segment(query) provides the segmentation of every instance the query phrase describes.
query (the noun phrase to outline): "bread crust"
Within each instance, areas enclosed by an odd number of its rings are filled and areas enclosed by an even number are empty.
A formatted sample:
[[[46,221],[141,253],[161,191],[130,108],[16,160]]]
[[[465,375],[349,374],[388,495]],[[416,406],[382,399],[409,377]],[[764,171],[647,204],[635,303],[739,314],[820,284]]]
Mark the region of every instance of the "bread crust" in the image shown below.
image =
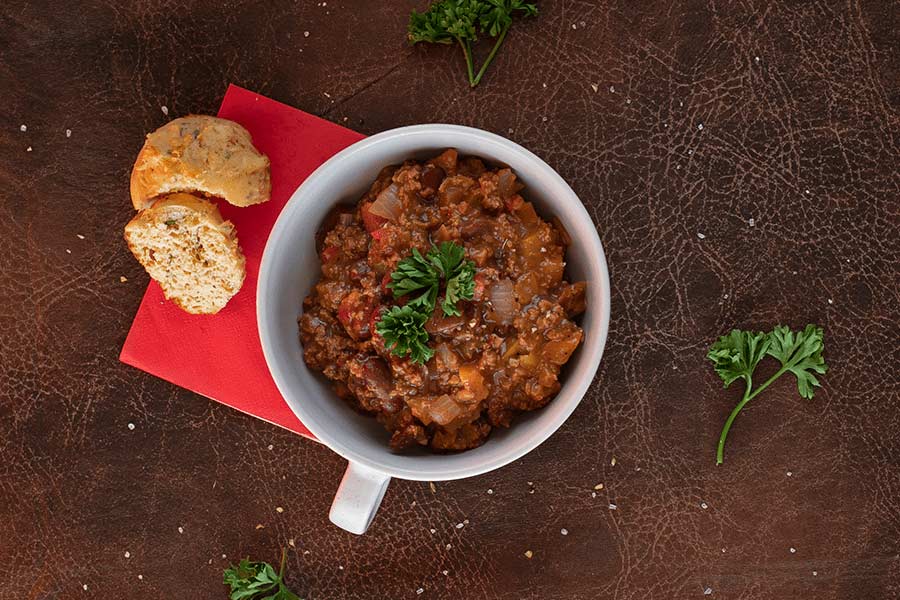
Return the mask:
[[[160,228],[161,225],[167,225],[167,221],[188,216],[195,218],[208,227],[206,235],[222,236],[215,240],[221,242],[222,252],[218,253],[217,258],[226,263],[230,271],[239,273],[237,279],[233,281],[225,301],[217,304],[210,298],[203,304],[188,304],[185,299],[170,291],[163,282],[158,279],[166,298],[187,312],[193,314],[216,314],[241,288],[246,274],[245,258],[240,248],[233,224],[222,217],[216,205],[210,201],[187,193],[174,193],[157,199],[150,208],[141,211],[125,226],[124,237],[130,251],[153,278],[155,269],[161,268],[165,269],[172,268],[187,269],[187,265],[166,265],[150,264],[141,244],[136,239],[141,232]],[[162,236],[172,236],[166,229],[156,234]]]
[[[130,189],[133,206],[137,210],[142,210],[152,205],[157,196],[182,191],[219,197],[236,206],[247,206],[267,201],[271,191],[270,166],[269,159],[255,148],[250,134],[244,127],[230,120],[204,115],[191,115],[171,121],[149,134],[136,160],[131,174]]]

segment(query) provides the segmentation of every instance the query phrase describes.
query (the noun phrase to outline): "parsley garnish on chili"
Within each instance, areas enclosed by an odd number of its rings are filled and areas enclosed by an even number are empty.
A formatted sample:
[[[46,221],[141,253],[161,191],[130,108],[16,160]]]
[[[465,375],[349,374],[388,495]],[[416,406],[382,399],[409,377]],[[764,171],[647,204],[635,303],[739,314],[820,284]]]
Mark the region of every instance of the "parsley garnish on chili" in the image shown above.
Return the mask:
[[[396,306],[385,312],[376,324],[376,330],[392,353],[398,356],[410,356],[413,362],[424,364],[433,356],[434,351],[428,347],[429,336],[424,326],[434,311],[443,280],[444,284],[444,297],[440,304],[443,314],[447,316],[460,316],[461,312],[457,305],[460,300],[471,300],[474,295],[474,282],[475,266],[473,262],[465,260],[465,251],[463,247],[452,242],[444,242],[437,246],[433,246],[424,257],[417,249],[413,249],[412,255],[400,261],[391,275],[391,281],[388,286],[397,298],[416,293],[416,297],[402,306]]]

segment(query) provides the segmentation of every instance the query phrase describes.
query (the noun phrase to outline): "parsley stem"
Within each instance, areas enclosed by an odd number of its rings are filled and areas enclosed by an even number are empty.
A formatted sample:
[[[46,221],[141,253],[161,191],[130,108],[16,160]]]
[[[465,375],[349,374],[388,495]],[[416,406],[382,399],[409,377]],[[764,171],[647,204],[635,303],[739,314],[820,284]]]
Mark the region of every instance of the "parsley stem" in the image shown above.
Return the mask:
[[[468,40],[464,41],[460,38],[456,38],[464,54],[466,62],[468,78],[471,86],[474,86],[473,77],[474,66],[473,64],[471,48]]]
[[[478,85],[487,68],[488,67],[502,44],[509,29],[510,24],[507,24],[500,33],[492,49],[479,70],[473,81],[470,74],[470,84],[473,88]]]
[[[788,370],[789,364],[781,368],[771,377],[757,388],[751,392],[752,384],[752,379],[748,374],[746,377],[747,384],[743,398],[733,409],[725,423],[720,436],[717,448],[716,460],[716,464],[719,465],[723,463],[724,447],[727,436],[734,420],[746,404],[764,390],[779,377]]]

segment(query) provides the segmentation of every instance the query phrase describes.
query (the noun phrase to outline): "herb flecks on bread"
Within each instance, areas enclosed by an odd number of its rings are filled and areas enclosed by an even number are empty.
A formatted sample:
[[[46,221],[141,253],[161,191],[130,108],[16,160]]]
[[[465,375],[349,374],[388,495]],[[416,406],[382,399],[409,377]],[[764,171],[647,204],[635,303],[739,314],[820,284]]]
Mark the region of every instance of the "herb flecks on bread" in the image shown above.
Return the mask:
[[[125,238],[131,251],[153,279],[159,283],[166,297],[187,312],[194,314],[215,314],[240,290],[245,274],[245,259],[240,249],[232,222],[224,220],[215,204],[207,200],[186,193],[175,193],[159,199],[150,207],[137,214],[125,227]]]
[[[170,121],[149,135],[137,158],[131,176],[130,188],[133,205],[138,211],[149,207],[157,196],[175,192],[188,192],[219,197],[236,206],[247,206],[268,201],[271,189],[269,159],[254,147],[251,136],[245,128],[230,120],[200,115],[191,115]]]

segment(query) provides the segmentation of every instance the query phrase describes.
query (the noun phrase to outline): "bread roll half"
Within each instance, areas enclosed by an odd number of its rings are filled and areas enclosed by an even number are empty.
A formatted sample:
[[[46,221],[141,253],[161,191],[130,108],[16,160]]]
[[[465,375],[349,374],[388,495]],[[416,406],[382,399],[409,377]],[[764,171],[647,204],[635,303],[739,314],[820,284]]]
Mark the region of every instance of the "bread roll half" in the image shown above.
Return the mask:
[[[268,201],[271,189],[269,159],[254,147],[250,134],[244,127],[230,120],[200,115],[191,115],[172,121],[149,134],[132,170],[130,188],[133,205],[138,211],[147,208],[157,196],[173,192],[196,192],[221,198],[237,206],[246,206]]]
[[[151,207],[139,212],[125,227],[125,239],[131,251],[153,279],[159,283],[166,297],[187,312],[194,314],[215,314],[240,290],[245,274],[245,259],[240,249],[232,223],[224,220],[215,204],[207,200],[185,193],[176,193],[158,199]]]

